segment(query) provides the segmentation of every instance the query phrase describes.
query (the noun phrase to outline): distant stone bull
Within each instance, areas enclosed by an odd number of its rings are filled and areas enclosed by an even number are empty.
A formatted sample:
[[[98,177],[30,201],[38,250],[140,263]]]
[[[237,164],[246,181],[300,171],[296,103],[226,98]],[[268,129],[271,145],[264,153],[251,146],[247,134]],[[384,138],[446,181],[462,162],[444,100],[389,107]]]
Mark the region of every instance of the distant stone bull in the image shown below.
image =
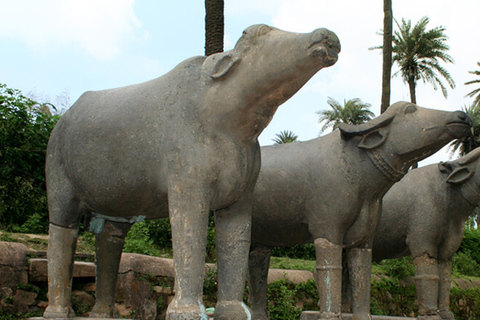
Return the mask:
[[[394,185],[384,197],[382,215],[373,241],[373,259],[377,261],[409,255],[413,255],[415,268],[415,281],[419,305],[419,316],[423,319],[443,319],[454,320],[453,314],[449,311],[450,301],[450,287],[453,256],[458,249],[463,238],[465,221],[480,204],[480,148],[456,160],[430,165],[410,171],[401,181]]]
[[[49,264],[49,304],[44,314],[46,318],[64,318],[74,316],[70,304],[73,259],[81,216],[91,214],[90,226],[96,234],[97,289],[95,306],[90,316],[111,318],[114,314],[114,297],[117,272],[125,235],[136,220],[171,217],[175,271],[175,298],[168,307],[167,319],[202,319],[206,317],[202,301],[202,291],[209,210],[216,210],[219,291],[215,317],[219,319],[248,319],[250,310],[241,302],[247,269],[247,262],[250,239],[251,212],[250,201],[237,201],[250,199],[260,166],[260,149],[257,138],[272,118],[278,106],[290,98],[318,71],[336,63],[341,44],[335,34],[323,28],[304,34],[287,32],[264,25],[256,25],[246,29],[233,50],[208,56],[194,57],[183,62],[162,77],[143,83],[115,89],[85,93],[60,120],[53,132],[48,145],[46,171],[50,217]],[[229,206],[233,212],[220,211]]]
[[[255,189],[252,228],[252,245],[249,264],[249,290],[253,319],[268,319],[266,307],[266,285],[271,248],[277,246],[287,246],[314,242],[316,249],[316,279],[319,295],[320,319],[341,319],[342,251],[345,247],[353,285],[353,295],[357,298],[353,310],[355,319],[369,320],[371,241],[381,213],[381,199],[391,186],[402,178],[413,163],[431,155],[453,139],[465,136],[470,132],[471,120],[463,111],[449,112],[423,108],[407,102],[398,102],[388,108],[386,112],[369,122],[361,125],[340,125],[338,130],[324,136],[305,142],[263,147],[261,171]]]

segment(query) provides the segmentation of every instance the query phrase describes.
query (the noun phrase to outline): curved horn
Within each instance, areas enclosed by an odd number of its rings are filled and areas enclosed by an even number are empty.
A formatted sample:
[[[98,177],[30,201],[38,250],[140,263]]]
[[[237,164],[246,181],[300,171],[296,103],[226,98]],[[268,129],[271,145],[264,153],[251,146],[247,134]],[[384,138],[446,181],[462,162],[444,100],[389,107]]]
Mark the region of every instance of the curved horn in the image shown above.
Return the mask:
[[[375,129],[384,127],[391,123],[395,115],[385,113],[368,122],[362,124],[356,125],[341,123],[338,126],[342,134],[346,138],[348,138],[359,135],[362,135],[371,131]]]

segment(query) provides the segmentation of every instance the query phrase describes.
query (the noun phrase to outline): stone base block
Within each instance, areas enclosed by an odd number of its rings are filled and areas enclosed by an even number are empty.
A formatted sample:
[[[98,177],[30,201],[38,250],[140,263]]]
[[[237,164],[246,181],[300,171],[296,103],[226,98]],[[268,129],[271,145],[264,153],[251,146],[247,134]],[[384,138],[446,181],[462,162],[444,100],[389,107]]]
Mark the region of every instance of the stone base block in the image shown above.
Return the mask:
[[[407,320],[409,319],[414,320],[417,318],[407,317],[388,316],[384,316],[372,315],[372,320]],[[318,311],[303,311],[300,317],[300,320],[318,320]],[[352,314],[348,313],[342,313],[342,320],[352,320]]]

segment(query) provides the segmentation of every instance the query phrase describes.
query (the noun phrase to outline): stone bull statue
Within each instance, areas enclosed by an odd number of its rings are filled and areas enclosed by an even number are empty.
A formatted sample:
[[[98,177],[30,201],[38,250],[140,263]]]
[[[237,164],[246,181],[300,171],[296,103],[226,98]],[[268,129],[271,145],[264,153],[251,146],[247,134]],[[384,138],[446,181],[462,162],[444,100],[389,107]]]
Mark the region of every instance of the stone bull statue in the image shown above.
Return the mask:
[[[314,242],[316,249],[316,269],[315,278],[319,293],[319,319],[341,319],[342,250],[346,249],[346,255],[353,281],[353,293],[359,301],[370,301],[371,240],[380,217],[382,197],[394,183],[401,179],[413,163],[427,157],[455,138],[463,137],[470,132],[471,120],[463,111],[449,112],[423,108],[407,102],[398,102],[389,107],[385,113],[367,123],[359,125],[341,124],[338,129],[324,136],[305,142],[263,147],[261,171],[255,188],[252,227],[252,242],[249,264],[249,297],[254,319],[268,319],[266,307],[266,285],[271,248],[277,246],[287,246]],[[354,306],[354,319],[370,319],[369,307],[360,303]]]
[[[325,29],[319,29],[303,34],[287,32],[264,25],[256,25],[246,29],[234,48],[227,52],[187,59],[162,77],[143,83],[115,89],[84,93],[55,127],[48,145],[46,171],[50,217],[49,264],[49,304],[44,314],[45,318],[66,318],[74,315],[70,305],[73,259],[80,221],[84,214],[91,215],[90,226],[96,233],[97,290],[96,303],[90,315],[94,317],[114,317],[114,297],[118,267],[125,236],[133,222],[145,219],[170,218],[173,242],[176,296],[167,309],[167,319],[206,319],[202,299],[202,291],[209,210],[214,210],[216,219],[219,285],[215,319],[248,319],[251,313],[241,300],[245,282],[251,231],[251,201],[237,201],[251,198],[260,167],[260,149],[257,138],[272,118],[278,106],[290,98],[320,69],[333,65],[337,60],[341,45],[335,34]],[[229,206],[231,212],[222,211]]]
[[[430,165],[410,171],[403,179],[392,187],[383,198],[383,204],[382,215],[374,237],[373,248],[373,260],[378,261],[385,259],[412,255],[414,259],[415,271],[415,281],[419,305],[419,319],[430,320],[444,319],[453,320],[453,314],[449,311],[450,301],[450,287],[453,256],[458,249],[463,238],[464,224],[467,219],[480,204],[480,149],[475,149],[467,155],[456,160]]]

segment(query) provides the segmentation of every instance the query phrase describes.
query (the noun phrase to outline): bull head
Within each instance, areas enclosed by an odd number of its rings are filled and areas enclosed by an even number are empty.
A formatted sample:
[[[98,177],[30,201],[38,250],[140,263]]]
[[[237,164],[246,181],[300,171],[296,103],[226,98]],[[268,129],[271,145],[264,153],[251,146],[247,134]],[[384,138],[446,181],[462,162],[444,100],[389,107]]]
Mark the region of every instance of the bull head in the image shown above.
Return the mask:
[[[389,132],[388,126],[392,121],[394,119],[394,115],[385,113],[380,116],[366,123],[361,124],[357,125],[353,125],[342,123],[339,124],[339,128],[343,139],[347,140],[355,136],[363,136],[361,141],[357,147],[368,150],[376,148],[380,146],[385,142]]]
[[[458,159],[453,161],[441,162],[438,165],[440,172],[449,174],[446,181],[447,183],[456,184],[456,185],[461,184],[469,180],[474,174],[478,164],[477,161],[480,157],[480,147],[472,151],[466,155]]]

